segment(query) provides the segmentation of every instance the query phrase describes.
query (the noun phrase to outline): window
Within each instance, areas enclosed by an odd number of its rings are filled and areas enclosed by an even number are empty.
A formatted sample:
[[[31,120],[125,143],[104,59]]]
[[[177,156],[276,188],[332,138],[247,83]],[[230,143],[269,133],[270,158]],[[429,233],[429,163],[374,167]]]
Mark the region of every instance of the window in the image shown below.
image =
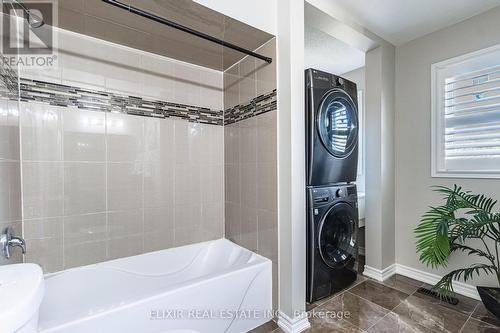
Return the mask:
[[[500,44],[493,47],[451,59],[432,65],[432,177],[492,178],[500,178]]]

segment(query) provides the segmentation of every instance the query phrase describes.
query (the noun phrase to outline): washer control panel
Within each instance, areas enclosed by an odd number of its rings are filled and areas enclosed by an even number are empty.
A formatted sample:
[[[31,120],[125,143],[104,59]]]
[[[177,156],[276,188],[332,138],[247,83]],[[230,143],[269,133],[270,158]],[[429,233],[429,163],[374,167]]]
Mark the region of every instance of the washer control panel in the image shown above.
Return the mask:
[[[356,195],[356,185],[347,184],[345,185],[328,187],[314,188],[312,192],[312,197],[314,204],[319,205],[325,204],[335,200],[343,199],[348,198],[353,195]]]

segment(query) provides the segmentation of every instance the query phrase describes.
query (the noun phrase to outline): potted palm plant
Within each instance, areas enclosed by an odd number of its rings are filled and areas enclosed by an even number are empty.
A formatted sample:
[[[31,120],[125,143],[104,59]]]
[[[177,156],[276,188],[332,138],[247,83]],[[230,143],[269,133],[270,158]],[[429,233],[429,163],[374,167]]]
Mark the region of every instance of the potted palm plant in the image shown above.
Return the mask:
[[[476,275],[496,275],[500,286],[500,213],[492,212],[497,201],[482,195],[473,194],[456,185],[452,188],[438,186],[433,189],[444,195],[445,201],[443,205],[436,207],[431,207],[423,216],[419,224],[415,229],[417,241],[416,246],[421,262],[434,268],[447,266],[450,256],[455,252],[463,252],[476,257],[479,261],[467,267],[454,270],[443,276],[432,289],[441,297],[448,297],[453,291],[453,281],[462,279],[466,282]],[[477,289],[486,308],[500,319],[500,288],[478,287]]]

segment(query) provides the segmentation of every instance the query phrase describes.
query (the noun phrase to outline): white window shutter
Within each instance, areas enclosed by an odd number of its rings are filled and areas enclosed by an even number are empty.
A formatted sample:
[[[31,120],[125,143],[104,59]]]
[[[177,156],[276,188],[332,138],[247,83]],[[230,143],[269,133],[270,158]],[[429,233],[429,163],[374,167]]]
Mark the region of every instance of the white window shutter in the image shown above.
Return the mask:
[[[500,46],[490,48],[432,65],[433,97],[433,176],[439,177],[500,178]]]

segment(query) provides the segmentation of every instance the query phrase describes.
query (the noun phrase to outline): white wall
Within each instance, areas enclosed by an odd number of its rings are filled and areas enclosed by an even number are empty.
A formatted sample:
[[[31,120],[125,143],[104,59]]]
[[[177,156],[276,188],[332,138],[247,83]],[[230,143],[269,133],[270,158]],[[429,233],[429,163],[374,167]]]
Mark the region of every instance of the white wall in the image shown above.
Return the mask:
[[[457,254],[452,259],[447,269],[436,271],[426,267],[419,262],[415,249],[415,239],[413,231],[421,216],[430,205],[437,205],[441,203],[440,197],[431,191],[430,186],[435,185],[452,186],[456,183],[472,191],[487,194],[500,200],[500,180],[470,179],[431,178],[431,77],[430,70],[431,64],[500,43],[500,7],[434,33],[425,36],[398,47],[396,51],[396,128],[395,146],[396,160],[396,259],[397,263],[430,272],[441,274],[455,268],[475,263],[475,258]],[[495,278],[489,277],[475,279],[475,283],[495,285]]]

